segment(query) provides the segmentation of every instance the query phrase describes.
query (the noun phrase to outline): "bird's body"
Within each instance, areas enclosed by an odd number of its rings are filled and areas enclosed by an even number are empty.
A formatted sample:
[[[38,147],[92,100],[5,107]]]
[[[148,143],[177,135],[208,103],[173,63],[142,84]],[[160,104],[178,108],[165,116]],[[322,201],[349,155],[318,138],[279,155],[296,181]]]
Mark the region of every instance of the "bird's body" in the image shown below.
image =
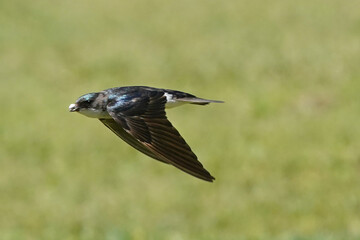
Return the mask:
[[[107,89],[100,92],[85,94],[78,99],[75,104],[71,104],[68,109],[72,112],[78,112],[88,117],[97,118],[118,136],[133,147],[145,154],[159,161],[170,164],[194,176],[207,181],[212,181],[215,179],[204,168],[183,138],[167,119],[165,109],[178,106],[187,103],[200,105],[204,105],[214,102],[220,102],[222,101],[209,100],[195,97],[194,95],[183,92],[172,90],[140,86],[132,86],[130,87],[120,87]]]

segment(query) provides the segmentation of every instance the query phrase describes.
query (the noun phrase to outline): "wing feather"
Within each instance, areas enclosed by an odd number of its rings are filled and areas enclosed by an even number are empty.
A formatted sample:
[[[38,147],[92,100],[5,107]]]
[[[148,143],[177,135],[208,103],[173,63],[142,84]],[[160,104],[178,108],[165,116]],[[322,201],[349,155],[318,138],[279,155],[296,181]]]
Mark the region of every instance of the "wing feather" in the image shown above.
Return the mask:
[[[120,124],[118,124],[115,120],[111,119],[99,119],[102,123],[119,137],[134,148],[148,156],[165,163],[170,164],[162,158],[161,158],[156,155],[141,143],[135,138],[123,129]]]
[[[164,162],[168,162],[183,171],[201,179],[208,181],[212,181],[215,179],[203,166],[198,160],[196,155],[192,151],[190,147],[168,120],[165,111],[166,98],[163,92],[152,92],[147,97],[147,101],[144,100],[144,96],[141,97],[141,104],[136,104],[136,98],[133,98],[131,103],[124,103],[126,106],[126,111],[122,111],[121,104],[111,105],[108,106],[108,111],[111,116],[123,131],[117,129],[115,133],[131,145],[140,151],[151,157]],[[133,137],[131,140],[124,132]],[[104,124],[114,131],[113,129],[106,124],[107,119]],[[129,108],[129,104],[132,104],[132,108]],[[134,143],[134,139],[139,142]]]

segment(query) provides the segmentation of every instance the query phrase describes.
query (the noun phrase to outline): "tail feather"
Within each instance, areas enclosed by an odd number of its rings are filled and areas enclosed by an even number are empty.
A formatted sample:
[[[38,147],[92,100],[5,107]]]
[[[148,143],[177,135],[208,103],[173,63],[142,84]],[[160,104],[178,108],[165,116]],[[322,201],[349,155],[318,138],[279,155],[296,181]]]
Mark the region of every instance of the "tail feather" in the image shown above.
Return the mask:
[[[177,99],[177,101],[190,103],[191,104],[202,105],[206,105],[210,103],[225,103],[222,101],[215,100],[211,100],[199,98],[194,97],[196,98],[183,98]]]

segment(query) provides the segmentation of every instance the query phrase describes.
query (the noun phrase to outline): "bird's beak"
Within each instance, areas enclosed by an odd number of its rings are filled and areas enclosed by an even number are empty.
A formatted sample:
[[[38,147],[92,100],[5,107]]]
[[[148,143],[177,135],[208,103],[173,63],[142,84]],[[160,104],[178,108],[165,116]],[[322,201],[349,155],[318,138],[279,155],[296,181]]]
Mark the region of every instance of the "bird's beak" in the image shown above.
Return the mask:
[[[79,108],[75,105],[77,104],[70,104],[69,109],[70,112],[75,112],[79,111]]]

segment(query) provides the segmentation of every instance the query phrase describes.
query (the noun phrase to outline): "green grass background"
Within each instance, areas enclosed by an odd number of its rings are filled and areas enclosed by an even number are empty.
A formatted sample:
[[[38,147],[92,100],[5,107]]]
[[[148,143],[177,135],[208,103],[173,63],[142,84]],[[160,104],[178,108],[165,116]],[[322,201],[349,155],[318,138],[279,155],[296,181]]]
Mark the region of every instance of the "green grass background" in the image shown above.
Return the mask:
[[[311,0],[297,1],[277,0],[211,1],[137,0],[133,1],[97,0],[30,1],[14,0],[0,3],[0,240],[35,240],[140,239],[281,239],[306,240],[360,239],[360,3],[356,0]],[[225,104],[214,104],[204,107],[190,105],[168,111],[168,115],[206,167],[218,179],[212,184],[191,177],[172,167],[156,162],[129,147],[96,120],[68,112],[68,105],[82,94],[117,86],[145,85],[186,91],[205,98],[224,100]]]

